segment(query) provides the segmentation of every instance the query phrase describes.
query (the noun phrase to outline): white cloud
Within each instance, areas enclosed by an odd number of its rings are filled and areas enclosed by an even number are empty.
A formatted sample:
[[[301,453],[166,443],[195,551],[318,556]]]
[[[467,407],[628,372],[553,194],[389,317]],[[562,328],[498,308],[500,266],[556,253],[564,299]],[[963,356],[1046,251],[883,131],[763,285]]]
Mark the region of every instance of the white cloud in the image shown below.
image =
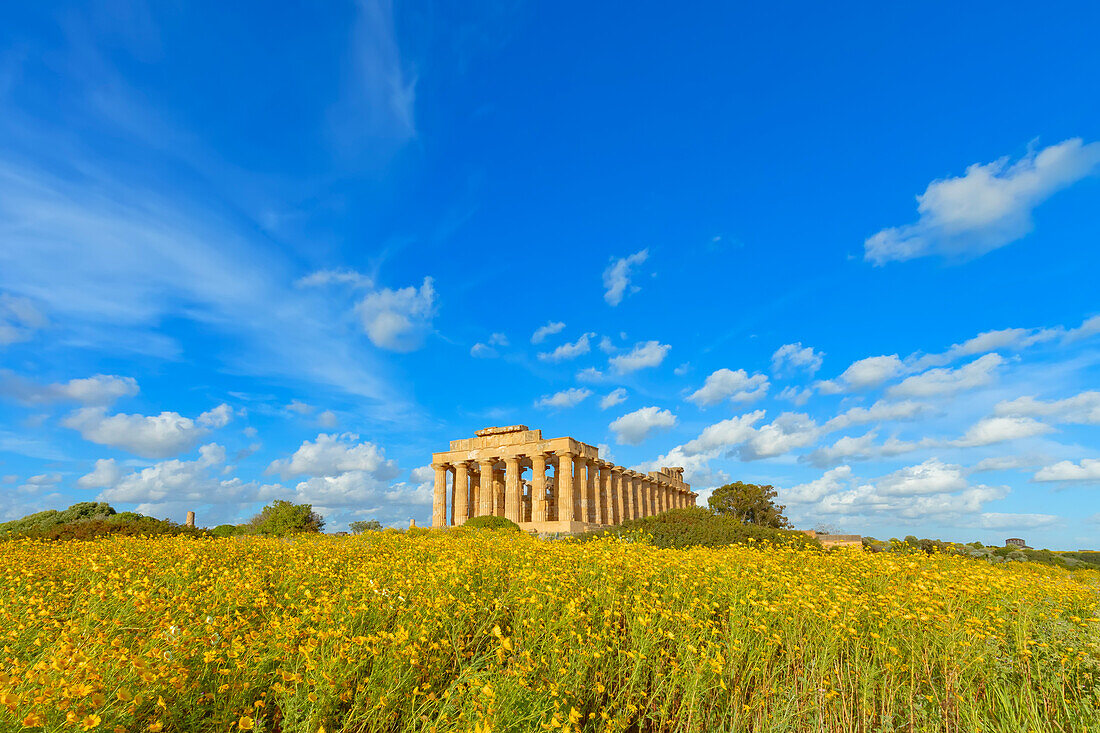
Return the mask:
[[[910,420],[928,412],[931,408],[924,404],[910,400],[894,402],[879,399],[868,408],[860,407],[854,407],[836,416],[825,423],[824,428],[829,431],[841,430],[854,425],[876,422]]]
[[[621,444],[636,445],[642,442],[656,432],[662,430],[666,430],[676,425],[676,417],[671,411],[653,406],[649,406],[624,415],[610,423],[609,427],[615,434],[617,442]]]
[[[123,476],[123,472],[114,459],[98,459],[94,465],[93,471],[79,478],[76,483],[80,488],[102,488],[115,486]]]
[[[982,446],[1040,435],[1051,432],[1054,428],[1028,417],[1010,416],[985,417],[970,427],[962,438],[953,443],[960,447],[971,447]]]
[[[791,451],[796,448],[804,447],[816,441],[821,434],[821,430],[809,416],[801,413],[783,412],[770,423],[759,427],[745,444],[740,447],[739,454],[742,459],[748,461],[777,456]]]
[[[957,359],[999,350],[1021,350],[1038,343],[1054,340],[1064,334],[1065,330],[1059,327],[1055,329],[1035,329],[1011,328],[984,332],[960,344],[955,344],[942,354],[930,354],[913,359],[912,369],[916,371],[932,366],[946,365]]]
[[[1011,529],[1015,530],[1022,529],[1031,529],[1053,525],[1058,523],[1061,519],[1056,515],[1033,513],[983,513],[978,516],[978,526],[987,529]]]
[[[566,325],[564,322],[555,322],[551,321],[535,330],[531,337],[530,342],[536,344],[543,342],[548,336],[556,334],[562,331]]]
[[[807,403],[812,396],[813,392],[812,388],[798,388],[791,386],[787,386],[778,394],[778,398],[784,400],[789,401],[799,407]]]
[[[1091,174],[1100,166],[1100,143],[1083,144],[1081,139],[1074,138],[1038,151],[1032,151],[1011,165],[1006,157],[988,164],[975,164],[968,167],[965,176],[934,180],[917,199],[919,218],[917,223],[883,230],[865,240],[865,258],[877,265],[936,254],[952,257],[979,256],[1021,238],[1032,230],[1032,211],[1050,196]]]
[[[55,472],[47,474],[39,474],[28,477],[26,481],[16,489],[18,492],[24,494],[38,494],[45,490],[52,489],[61,482],[62,478],[61,474]]]
[[[757,410],[735,417],[724,420],[706,427],[697,438],[690,441],[682,446],[682,453],[687,456],[693,456],[727,450],[743,443],[755,434],[754,425],[766,416],[765,410]]]
[[[11,374],[0,375],[0,394],[9,396],[25,404],[35,404],[72,401],[94,406],[106,406],[121,398],[136,395],[140,389],[134,378],[99,374],[86,378],[72,379],[66,382],[41,385]]]
[[[147,416],[136,414],[123,414],[107,415],[105,407],[87,407],[76,410],[62,421],[63,426],[79,431],[84,439],[99,444],[121,449],[140,456],[152,458],[163,458],[193,449],[208,432],[210,427],[219,427],[218,422],[223,419],[229,422],[221,406],[199,416],[198,422],[174,412],[163,412],[159,415]]]
[[[411,286],[397,290],[386,288],[370,293],[358,303],[357,309],[364,328],[371,342],[381,348],[398,352],[410,352],[422,346],[424,337],[431,327],[435,294],[432,277],[425,277],[419,289]]]
[[[324,428],[333,429],[338,425],[338,418],[335,412],[331,410],[326,410],[317,415],[317,424]]]
[[[883,477],[876,482],[877,493],[887,496],[906,496],[949,493],[967,488],[968,484],[961,466],[950,464],[946,464],[935,458],[931,458],[918,465],[905,467]]]
[[[946,395],[987,385],[994,380],[998,368],[1005,362],[999,354],[991,353],[983,356],[959,368],[935,368],[907,378],[899,384],[890,387],[886,392],[892,396],[913,397],[929,397]]]
[[[635,292],[640,288],[630,285],[631,267],[645,262],[648,256],[648,249],[644,249],[627,257],[614,259],[603,273],[603,282],[605,289],[604,299],[610,306],[616,306],[620,304],[629,287],[631,293]]]
[[[872,388],[880,385],[903,371],[904,365],[897,354],[864,358],[852,363],[836,380],[817,382],[817,388],[823,393],[828,394]]]
[[[392,485],[371,472],[355,470],[331,476],[315,476],[300,482],[295,486],[294,502],[308,503],[316,507],[338,507],[359,506],[383,503],[413,504],[430,506],[432,502],[432,484],[411,486],[403,483]]]
[[[593,367],[588,367],[577,372],[576,377],[578,381],[596,383],[604,381],[605,375],[599,370]]]
[[[557,362],[574,359],[590,351],[590,345],[589,340],[595,337],[596,333],[584,333],[575,343],[566,343],[559,346],[550,352],[539,352],[538,358],[544,361]]]
[[[324,269],[316,271],[295,281],[295,287],[319,287],[336,284],[368,288],[373,286],[372,280],[363,274],[348,268],[337,268],[333,269]]]
[[[0,346],[22,341],[28,340],[33,332],[46,326],[49,322],[29,298],[14,296],[7,293],[0,293]]]
[[[1034,476],[1034,480],[1040,482],[1100,482],[1100,459],[1084,459],[1078,464],[1068,461],[1063,461],[1041,468]]]
[[[1046,418],[1058,423],[1100,424],[1100,391],[1086,391],[1065,399],[1052,401],[1043,401],[1031,396],[1022,397],[1009,401],[999,402],[994,409],[994,414],[1001,415],[1032,416]]]
[[[703,386],[686,399],[701,407],[711,406],[727,399],[734,402],[753,402],[765,396],[770,385],[767,376],[760,374],[755,374],[750,377],[744,369],[734,371],[727,368],[722,368],[714,372],[707,377]]]
[[[845,436],[840,438],[830,446],[818,448],[802,458],[815,465],[825,467],[848,460],[868,460],[881,457],[895,456],[914,451],[923,446],[923,442],[911,442],[899,440],[895,437],[889,438],[881,444],[876,443],[877,432],[872,430],[862,436],[854,437]]]
[[[571,388],[549,395],[545,395],[535,402],[534,406],[538,408],[545,408],[562,409],[574,407],[592,394],[591,390],[584,388]]]
[[[285,409],[299,415],[306,415],[312,413],[315,408],[314,406],[296,399],[292,399],[292,401],[287,405]]]
[[[231,420],[233,415],[233,411],[227,404],[223,403],[212,409],[202,413],[198,416],[197,421],[199,425],[209,428],[221,428],[228,424]]]
[[[477,358],[494,358],[498,356],[498,351],[485,343],[477,342],[470,350],[470,356]]]
[[[826,471],[820,478],[785,489],[779,489],[779,497],[781,501],[794,504],[815,503],[830,495],[838,493],[849,486],[853,478],[852,469],[846,464]]]
[[[505,333],[494,332],[490,336],[488,343],[491,345],[504,347],[509,346],[509,340]]]
[[[613,357],[609,360],[610,367],[619,374],[634,372],[643,368],[657,367],[661,364],[671,347],[654,340],[636,344],[629,353]]]
[[[614,390],[601,398],[599,402],[599,406],[601,410],[605,410],[611,407],[618,405],[626,400],[628,394],[626,389],[621,387]]]
[[[607,336],[603,336],[600,340],[598,347],[600,351],[606,354],[610,354],[615,353],[618,349],[613,343],[611,339]]]
[[[685,376],[690,370],[691,366],[689,362],[685,362],[676,367],[673,371],[676,376]]]
[[[771,360],[773,373],[778,374],[789,374],[802,371],[811,376],[822,366],[824,353],[817,352],[811,347],[803,347],[800,341],[783,345],[773,353]]]
[[[1023,468],[1032,466],[1039,462],[1035,457],[1015,456],[1010,456],[994,457],[983,459],[969,469],[969,473],[975,473],[989,471],[999,471]]]
[[[353,433],[335,434],[320,433],[314,441],[304,441],[290,458],[273,461],[266,470],[266,474],[280,474],[284,479],[295,476],[333,476],[350,471],[363,471],[381,480],[394,478],[398,472],[396,463],[385,458],[383,449],[370,442],[357,443],[359,436]]]

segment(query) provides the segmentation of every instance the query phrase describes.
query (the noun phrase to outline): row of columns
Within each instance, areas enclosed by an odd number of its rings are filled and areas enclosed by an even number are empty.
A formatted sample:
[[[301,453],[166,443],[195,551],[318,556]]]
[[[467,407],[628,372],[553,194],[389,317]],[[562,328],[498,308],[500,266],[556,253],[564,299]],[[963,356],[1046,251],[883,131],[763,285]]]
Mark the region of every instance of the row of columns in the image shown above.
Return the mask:
[[[602,460],[564,452],[516,456],[480,458],[476,460],[434,464],[433,527],[461,524],[473,516],[498,515],[519,523],[529,522],[570,521],[609,525],[695,504],[695,495],[684,486],[667,479],[630,470]],[[530,483],[523,482],[521,474],[529,466],[532,472]],[[547,477],[547,467],[554,467],[554,478]]]

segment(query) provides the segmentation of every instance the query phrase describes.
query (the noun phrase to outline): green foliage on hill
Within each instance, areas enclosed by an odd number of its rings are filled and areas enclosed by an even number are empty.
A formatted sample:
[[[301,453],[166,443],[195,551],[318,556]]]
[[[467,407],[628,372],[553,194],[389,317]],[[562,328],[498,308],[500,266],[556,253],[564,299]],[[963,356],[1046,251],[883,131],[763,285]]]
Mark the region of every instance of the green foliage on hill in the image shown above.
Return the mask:
[[[715,513],[729,516],[743,523],[779,529],[788,529],[793,527],[783,514],[784,506],[776,503],[777,491],[773,486],[750,484],[738,481],[714,489],[708,501],[709,508]]]
[[[488,516],[479,516],[470,518],[461,526],[469,528],[497,530],[520,531],[519,525],[507,518],[490,515]]]
[[[864,548],[873,552],[943,554],[952,554],[987,560],[991,562],[1032,562],[1069,569],[1100,567],[1100,552],[1085,551],[1071,552],[1060,552],[1043,549],[1024,549],[1007,546],[986,546],[979,542],[964,544],[931,539],[919,539],[914,536],[908,536],[903,539],[877,540],[872,537],[863,537]]]
[[[663,548],[682,548],[695,546],[712,547],[768,543],[772,545],[805,548],[820,547],[820,543],[801,532],[743,523],[733,516],[716,513],[702,507],[688,507],[670,510],[657,515],[628,521],[616,526],[587,532],[577,537],[578,541],[587,541],[598,537],[613,536],[648,542]]]
[[[88,502],[82,502],[73,505],[63,511],[49,510],[40,512],[26,516],[20,519],[0,524],[0,536],[7,534],[23,534],[29,532],[45,530],[52,527],[82,520],[101,519],[116,515],[116,511],[106,503]]]
[[[371,519],[373,520],[363,520],[350,522],[349,527],[350,531],[355,534],[360,534],[364,532],[380,532],[383,528],[381,523],[377,520]]]
[[[131,512],[118,513],[106,503],[82,502],[61,511],[51,510],[36,513],[11,522],[0,524],[0,539],[29,538],[51,540],[78,540],[107,535],[121,535],[125,536],[178,534],[201,536],[206,534],[205,530],[186,527],[167,520],[161,520]]]
[[[267,506],[249,522],[251,533],[279,537],[303,533],[320,533],[325,523],[323,516],[313,512],[311,504],[297,504],[284,500],[277,500]]]

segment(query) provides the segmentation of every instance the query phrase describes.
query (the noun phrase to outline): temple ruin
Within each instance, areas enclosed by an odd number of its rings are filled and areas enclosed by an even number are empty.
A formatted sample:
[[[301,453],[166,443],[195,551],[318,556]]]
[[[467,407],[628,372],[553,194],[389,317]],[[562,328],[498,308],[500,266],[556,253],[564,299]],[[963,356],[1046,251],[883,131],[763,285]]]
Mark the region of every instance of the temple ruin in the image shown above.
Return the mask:
[[[683,480],[682,467],[666,467],[643,474],[601,459],[597,448],[568,437],[542,439],[541,430],[530,430],[524,425],[479,429],[473,438],[450,441],[450,450],[433,454],[434,483],[432,527],[461,525],[470,517],[492,515],[505,517],[526,530],[544,533],[574,533],[660,513],[672,508],[694,506],[697,496]]]

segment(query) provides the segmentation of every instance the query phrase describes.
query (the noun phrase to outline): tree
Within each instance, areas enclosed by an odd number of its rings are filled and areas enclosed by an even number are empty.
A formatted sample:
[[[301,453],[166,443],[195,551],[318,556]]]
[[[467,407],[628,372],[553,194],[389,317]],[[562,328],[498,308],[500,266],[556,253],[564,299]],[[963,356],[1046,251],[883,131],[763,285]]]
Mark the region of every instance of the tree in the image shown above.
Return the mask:
[[[735,482],[715,489],[708,501],[710,508],[717,513],[732,516],[747,524],[776,528],[791,528],[791,524],[782,513],[786,506],[776,504],[774,500],[778,494],[772,485],[760,485]]]
[[[372,519],[368,521],[362,521],[364,520],[349,522],[349,528],[353,534],[358,534],[369,531],[382,531],[382,524],[377,520]]]
[[[270,536],[282,536],[300,533],[320,533],[325,523],[323,517],[312,511],[311,504],[301,504],[297,505],[285,500],[275,500],[272,504],[266,507],[250,520],[251,527],[258,534]]]

